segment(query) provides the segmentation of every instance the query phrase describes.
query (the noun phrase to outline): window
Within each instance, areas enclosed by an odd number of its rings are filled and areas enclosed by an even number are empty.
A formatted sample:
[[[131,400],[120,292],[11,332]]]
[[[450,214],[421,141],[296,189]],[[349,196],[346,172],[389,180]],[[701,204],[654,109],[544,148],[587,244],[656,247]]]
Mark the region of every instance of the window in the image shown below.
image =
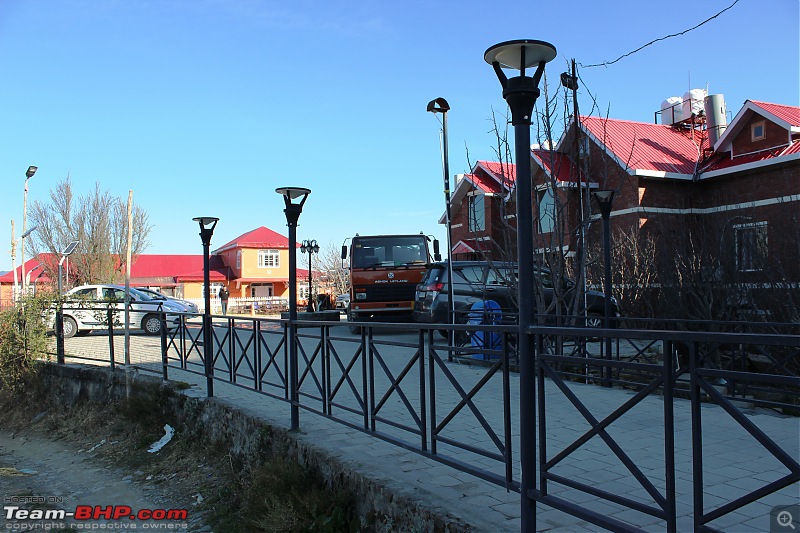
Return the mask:
[[[765,266],[767,257],[768,245],[767,222],[758,222],[760,223],[744,224],[734,226],[735,234],[735,249],[736,267],[738,271],[757,271],[762,270]]]
[[[241,269],[241,263],[242,251],[240,250],[238,250],[236,256],[236,265],[237,269]]]
[[[485,212],[484,195],[472,195],[468,197],[468,228],[470,232],[485,231]]]
[[[540,232],[543,233],[548,233],[553,231],[555,226],[555,200],[553,190],[549,188],[539,192],[538,205],[538,213]]]
[[[278,268],[280,264],[279,250],[275,249],[269,249],[267,250],[259,250],[258,255],[258,268]]]
[[[210,294],[211,298],[217,298],[220,291],[224,285],[219,282],[211,282],[210,285]],[[201,287],[201,297],[204,298],[205,296],[205,287],[203,284]]]
[[[754,123],[751,127],[751,141],[756,141],[765,139],[766,136],[765,131],[765,121],[761,121]]]

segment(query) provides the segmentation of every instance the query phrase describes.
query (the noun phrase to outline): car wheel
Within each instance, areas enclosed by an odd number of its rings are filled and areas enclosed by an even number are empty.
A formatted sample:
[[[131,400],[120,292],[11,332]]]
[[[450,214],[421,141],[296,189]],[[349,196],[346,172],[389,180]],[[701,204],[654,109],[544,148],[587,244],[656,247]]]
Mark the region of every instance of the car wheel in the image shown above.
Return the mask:
[[[156,315],[150,314],[145,316],[142,322],[141,327],[146,333],[152,335],[156,335],[160,334],[162,325],[160,318]]]
[[[589,328],[602,328],[604,325],[604,316],[598,313],[589,313],[586,318],[586,326]],[[597,342],[601,340],[601,338],[596,336],[590,336],[588,340],[591,342]]]
[[[65,316],[63,319],[63,332],[64,338],[71,338],[77,334],[78,330],[76,321],[72,317]]]
[[[586,326],[592,328],[602,328],[604,320],[604,316],[600,314],[596,313],[588,313],[586,320]]]

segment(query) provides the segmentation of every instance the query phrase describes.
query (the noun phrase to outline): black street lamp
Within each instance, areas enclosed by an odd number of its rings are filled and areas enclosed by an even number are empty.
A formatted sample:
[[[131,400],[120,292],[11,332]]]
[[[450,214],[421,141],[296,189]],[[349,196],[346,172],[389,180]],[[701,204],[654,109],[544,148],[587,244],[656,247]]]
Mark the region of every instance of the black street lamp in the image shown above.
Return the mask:
[[[276,188],[276,193],[281,194],[284,199],[285,207],[284,211],[289,229],[289,334],[290,338],[289,347],[289,370],[291,413],[291,430],[299,431],[299,406],[298,383],[298,371],[296,327],[297,316],[296,241],[296,230],[299,217],[302,212],[302,208],[311,190],[306,188],[290,187]],[[293,202],[300,198],[298,203]]]
[[[520,449],[521,483],[521,531],[535,531],[536,521],[536,506],[533,497],[536,486],[536,395],[534,386],[536,377],[532,337],[528,333],[528,328],[533,325],[535,306],[534,294],[533,233],[530,139],[531,117],[535,103],[540,93],[538,85],[544,72],[545,64],[555,58],[557,52],[553,45],[539,40],[515,40],[496,44],[485,51],[484,58],[493,68],[503,88],[503,95],[511,111],[515,137],[518,283],[519,323],[518,355],[520,382]],[[509,79],[503,72],[503,68],[518,70],[520,75]],[[526,76],[526,69],[536,66],[534,77]]]
[[[208,396],[213,397],[213,373],[214,369],[213,360],[213,353],[211,329],[212,325],[210,295],[210,259],[209,252],[212,236],[216,225],[219,219],[215,217],[197,217],[192,220],[199,223],[201,240],[203,245],[204,269],[204,302],[203,325],[204,359],[204,365],[207,382]]]
[[[302,253],[309,253],[308,290],[308,295],[307,312],[313,312],[314,308],[312,298],[312,254],[319,253],[319,246],[316,240],[304,240],[300,249]]]
[[[603,222],[604,277],[604,328],[608,329],[612,326],[611,319],[612,280],[611,265],[610,215],[615,194],[615,190],[597,190],[592,193],[598,204]],[[611,336],[605,337],[605,359],[611,359]],[[606,367],[604,386],[611,386],[611,367]]]
[[[57,364],[64,364],[65,360],[63,321],[62,299],[63,291],[62,279],[63,275],[62,270],[62,264],[67,257],[73,253],[79,242],[77,240],[69,243],[67,247],[61,252],[61,257],[58,266],[58,279],[57,283],[58,289],[58,306],[56,316]]]
[[[448,311],[448,324],[455,324],[454,298],[453,293],[452,254],[452,242],[451,199],[449,168],[448,135],[447,122],[447,113],[450,109],[448,102],[443,98],[439,97],[429,102],[427,106],[427,112],[437,113],[441,113],[443,117],[442,124],[442,151],[444,182],[446,229],[447,233],[448,261],[448,298],[450,303]],[[448,336],[451,347],[453,345],[454,333],[451,329],[451,334]]]

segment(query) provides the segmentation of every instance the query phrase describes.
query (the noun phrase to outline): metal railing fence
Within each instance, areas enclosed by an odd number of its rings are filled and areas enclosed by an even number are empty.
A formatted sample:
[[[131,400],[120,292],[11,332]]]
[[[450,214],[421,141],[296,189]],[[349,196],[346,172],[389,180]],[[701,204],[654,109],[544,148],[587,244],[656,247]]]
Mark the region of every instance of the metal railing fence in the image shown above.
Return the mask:
[[[356,336],[336,322],[298,320],[295,339],[290,339],[288,320],[223,316],[212,316],[211,346],[204,345],[203,322],[191,315],[182,315],[179,328],[163,328],[159,338],[137,336],[135,366],[145,371],[160,373],[165,380],[181,371],[225,383],[290,404],[291,409],[315,414],[514,491],[520,491],[520,453],[534,453],[537,466],[535,490],[525,496],[610,530],[636,531],[636,519],[624,520],[586,504],[580,493],[610,506],[662,521],[663,529],[676,532],[680,512],[676,507],[676,472],[691,470],[692,518],[695,531],[715,531],[714,523],[750,504],[800,484],[797,446],[761,430],[744,411],[765,410],[787,414],[796,428],[800,406],[800,337],[797,324],[675,323],[671,329],[598,329],[536,325],[527,332],[534,340],[537,384],[521,384],[516,377],[516,325],[437,325],[356,323],[361,332]],[[704,499],[710,480],[704,461],[709,451],[705,428],[708,405],[719,406],[714,416],[724,415],[759,445],[759,454],[773,458],[780,465],[778,477],[723,501]],[[575,472],[590,444],[603,446],[602,457],[613,459],[635,482],[637,495],[623,495]],[[643,407],[661,415],[641,422],[657,443],[657,456],[643,463],[630,442],[619,439],[619,425]],[[113,365],[118,330],[108,330],[109,353],[98,347],[98,335],[67,340],[67,360],[93,360]],[[570,438],[552,439],[557,428],[565,422],[552,417],[550,408],[559,403],[569,405],[586,428],[570,430]],[[538,445],[536,450],[518,450],[520,418],[535,415],[538,431]],[[622,402],[599,413],[587,395],[603,391],[627,391]],[[291,402],[289,342],[297,343],[297,402]],[[537,406],[519,406],[519,387],[536,385]],[[451,330],[459,343],[451,346],[445,337]],[[90,356],[79,347],[93,343],[95,350]]]

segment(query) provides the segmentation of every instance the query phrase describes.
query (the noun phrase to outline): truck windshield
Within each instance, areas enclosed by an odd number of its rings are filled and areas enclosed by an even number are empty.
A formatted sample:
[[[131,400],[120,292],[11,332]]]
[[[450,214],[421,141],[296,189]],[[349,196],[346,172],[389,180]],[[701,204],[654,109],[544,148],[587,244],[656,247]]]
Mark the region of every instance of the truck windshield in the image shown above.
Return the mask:
[[[425,264],[428,260],[427,244],[424,236],[396,236],[376,237],[354,238],[352,248],[352,268],[387,267],[400,266],[414,264]]]

